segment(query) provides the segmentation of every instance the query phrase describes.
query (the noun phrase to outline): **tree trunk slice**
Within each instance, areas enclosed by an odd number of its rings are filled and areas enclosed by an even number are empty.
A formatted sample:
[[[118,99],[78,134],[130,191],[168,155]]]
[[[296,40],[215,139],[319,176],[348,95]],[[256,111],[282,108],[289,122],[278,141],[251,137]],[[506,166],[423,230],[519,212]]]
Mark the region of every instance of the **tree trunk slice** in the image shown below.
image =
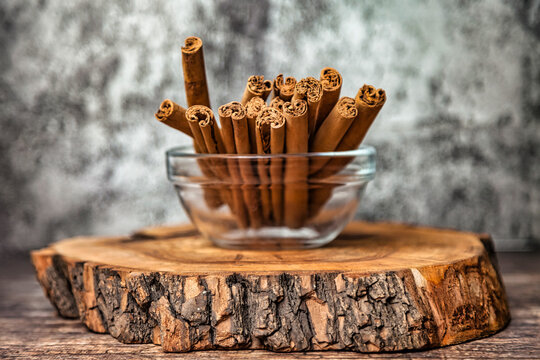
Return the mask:
[[[374,352],[432,348],[454,344],[490,335],[503,328],[510,318],[505,292],[497,268],[491,239],[487,236],[448,230],[416,227],[395,224],[354,222],[350,224],[338,239],[329,245],[318,249],[286,251],[241,251],[216,248],[189,226],[152,228],[144,229],[129,237],[81,237],[64,240],[31,254],[40,284],[61,316],[80,319],[92,331],[110,334],[121,342],[161,344],[163,350],[174,352],[209,349],[267,349],[276,351],[344,350]]]

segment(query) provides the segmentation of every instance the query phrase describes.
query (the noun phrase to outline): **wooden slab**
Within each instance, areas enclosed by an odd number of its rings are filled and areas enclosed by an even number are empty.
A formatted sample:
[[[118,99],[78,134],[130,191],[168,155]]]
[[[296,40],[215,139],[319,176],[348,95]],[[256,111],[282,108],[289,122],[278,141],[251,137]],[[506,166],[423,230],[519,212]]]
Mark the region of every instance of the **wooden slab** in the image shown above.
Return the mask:
[[[129,237],[82,237],[64,240],[31,254],[40,284],[60,315],[80,319],[92,331],[106,333],[125,343],[159,343],[165,351],[186,351],[208,349],[267,349],[275,351],[344,350],[373,352],[431,348],[453,344],[490,335],[503,328],[510,319],[505,292],[498,273],[491,238],[477,234],[393,224],[356,222],[349,225],[337,240],[323,248],[299,251],[243,251],[219,249],[201,237],[189,226],[153,228],[144,229]]]

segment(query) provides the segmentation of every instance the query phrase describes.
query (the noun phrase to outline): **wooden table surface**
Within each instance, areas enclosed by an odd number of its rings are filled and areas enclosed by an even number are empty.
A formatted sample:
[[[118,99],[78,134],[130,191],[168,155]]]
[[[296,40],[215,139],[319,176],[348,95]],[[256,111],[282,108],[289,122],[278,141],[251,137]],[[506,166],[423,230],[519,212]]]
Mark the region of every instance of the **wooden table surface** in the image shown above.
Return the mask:
[[[510,325],[503,331],[491,337],[441,349],[420,352],[365,354],[347,352],[275,353],[264,351],[209,351],[184,354],[163,353],[160,347],[151,344],[135,345],[126,345],[118,342],[107,334],[97,334],[89,332],[78,320],[67,320],[58,316],[44,295],[36,280],[28,257],[6,256],[0,258],[0,358],[13,359],[70,359],[74,358],[89,359],[93,358],[126,360],[140,358],[173,359],[214,359],[231,358],[264,360],[269,359],[348,359],[371,358],[404,358],[408,359],[441,358],[449,359],[462,358],[511,358],[540,359],[540,252],[532,253],[498,253],[501,270],[509,299],[512,318]]]

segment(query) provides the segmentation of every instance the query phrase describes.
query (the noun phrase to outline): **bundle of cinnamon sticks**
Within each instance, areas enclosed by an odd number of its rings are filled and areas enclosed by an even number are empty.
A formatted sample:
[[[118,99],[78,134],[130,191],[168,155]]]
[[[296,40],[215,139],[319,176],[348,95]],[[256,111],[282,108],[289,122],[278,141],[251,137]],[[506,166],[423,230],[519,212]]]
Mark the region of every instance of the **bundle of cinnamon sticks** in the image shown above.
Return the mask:
[[[202,40],[196,37],[188,37],[182,49],[182,63],[187,104],[187,109],[168,99],[163,101],[155,115],[159,121],[192,137],[196,153],[219,154],[256,154],[263,155],[286,154],[305,154],[311,152],[325,152],[353,150],[359,146],[386,100],[385,90],[364,84],[353,98],[344,96],[340,97],[343,80],[339,71],[329,67],[322,69],[319,78],[307,77],[299,80],[279,74],[272,80],[265,79],[263,75],[254,75],[249,77],[240,101],[234,101],[218,107],[218,121],[211,109],[205,69]],[[235,186],[220,186],[203,188],[205,200],[210,208],[227,204],[241,228],[258,228],[262,226],[286,226],[292,228],[300,228],[322,208],[330,196],[334,186],[312,186],[312,183],[335,175],[351,161],[351,157],[311,157],[298,155],[285,157],[273,156],[202,159],[197,162],[205,177],[220,179],[220,184],[227,183]]]

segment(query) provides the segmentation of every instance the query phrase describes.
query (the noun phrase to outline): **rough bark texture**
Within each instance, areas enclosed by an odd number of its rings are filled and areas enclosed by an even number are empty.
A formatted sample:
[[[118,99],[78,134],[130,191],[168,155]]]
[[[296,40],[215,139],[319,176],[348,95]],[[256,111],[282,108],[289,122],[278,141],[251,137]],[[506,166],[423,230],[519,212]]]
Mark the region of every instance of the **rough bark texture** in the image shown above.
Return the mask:
[[[353,223],[330,247],[301,251],[273,252],[239,251],[217,249],[193,234],[189,227],[145,229],[132,237],[116,238],[83,238],[69,239],[31,254],[38,279],[52,303],[63,317],[78,317],[92,331],[110,334],[123,343],[160,343],[164,351],[179,352],[208,349],[267,349],[275,351],[343,350],[372,352],[430,348],[458,343],[492,334],[505,326],[510,318],[503,286],[494,265],[490,238],[467,233],[385,224]],[[366,246],[373,252],[366,255]],[[403,249],[398,246],[402,237]],[[177,256],[170,249],[177,249]],[[210,264],[203,264],[205,257]]]

